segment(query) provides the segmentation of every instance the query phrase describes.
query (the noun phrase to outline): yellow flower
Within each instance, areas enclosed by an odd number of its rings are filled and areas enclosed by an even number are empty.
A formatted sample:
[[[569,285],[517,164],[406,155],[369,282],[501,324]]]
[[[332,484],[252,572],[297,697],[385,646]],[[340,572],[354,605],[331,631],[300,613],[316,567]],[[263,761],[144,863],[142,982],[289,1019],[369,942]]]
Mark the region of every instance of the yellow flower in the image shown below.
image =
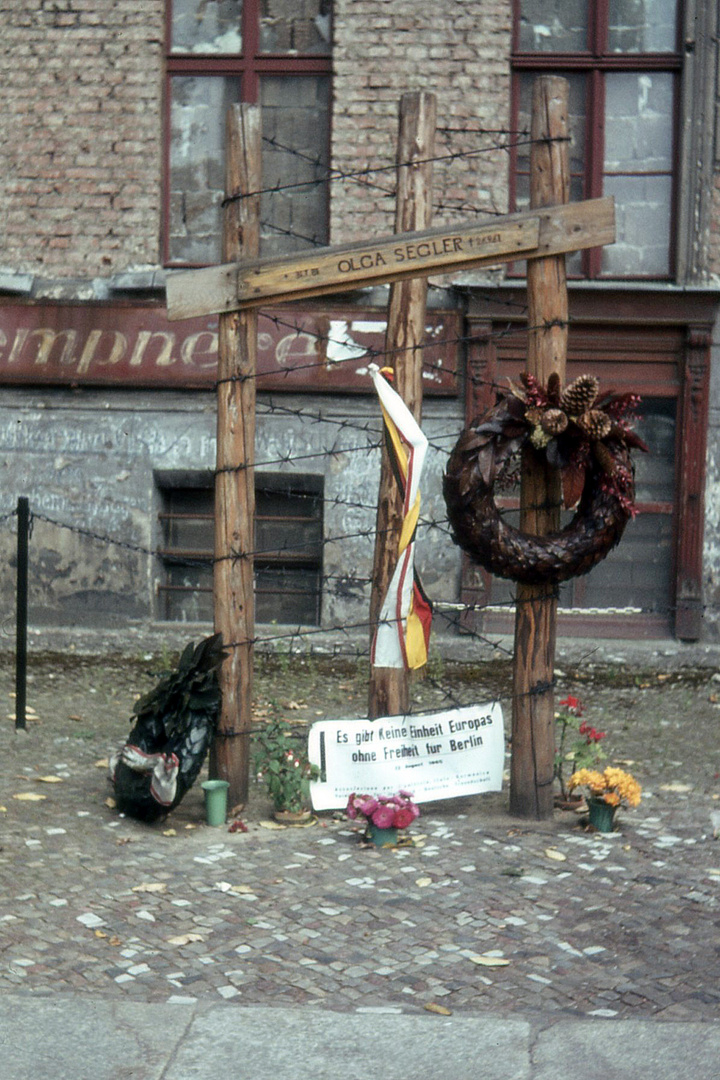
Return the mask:
[[[591,794],[603,798],[608,805],[618,806],[623,800],[631,807],[639,805],[641,796],[641,787],[633,776],[616,767],[607,767],[603,773],[585,768],[577,771],[570,778],[569,787],[570,791],[579,786],[587,786]]]

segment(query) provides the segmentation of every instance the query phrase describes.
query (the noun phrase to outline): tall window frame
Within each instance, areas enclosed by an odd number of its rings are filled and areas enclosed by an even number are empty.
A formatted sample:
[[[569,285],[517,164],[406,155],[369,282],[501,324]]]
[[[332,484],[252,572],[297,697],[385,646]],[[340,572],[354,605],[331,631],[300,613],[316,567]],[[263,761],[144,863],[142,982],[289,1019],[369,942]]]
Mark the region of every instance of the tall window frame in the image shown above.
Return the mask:
[[[172,199],[172,82],[181,77],[236,80],[238,87],[237,101],[249,104],[262,104],[261,86],[263,78],[326,77],[329,86],[332,74],[332,0],[319,0],[319,7],[327,11],[327,47],[303,53],[293,47],[277,52],[263,43],[263,28],[269,21],[268,12],[273,5],[266,0],[236,0],[240,10],[239,30],[240,48],[237,52],[206,51],[196,48],[183,50],[175,45],[175,11],[188,0],[166,0],[166,41],[163,156],[163,203],[161,253],[164,266],[189,267],[204,265],[214,260],[178,257],[173,254],[171,237]],[[330,147],[330,110],[324,136],[324,144],[315,162],[300,150],[294,159],[320,179],[326,173]],[[294,235],[291,229],[276,229],[281,245],[285,236],[293,247],[306,247],[316,242],[328,243],[329,211],[326,197],[323,223],[319,235]],[[262,182],[268,186],[282,187],[282,164],[273,164],[271,178]],[[266,136],[263,147],[263,166],[269,149]],[[277,248],[271,249],[266,252],[275,255]]]
[[[585,79],[584,135],[580,145],[571,150],[571,199],[596,199],[608,193],[608,177],[669,176],[670,185],[666,267],[662,271],[642,272],[603,269],[603,248],[588,249],[568,259],[568,277],[586,280],[674,280],[676,263],[679,174],[679,120],[683,63],[682,42],[683,0],[676,0],[676,24],[674,30],[674,48],[661,51],[621,51],[610,44],[610,21],[613,0],[587,0],[587,20],[585,48],[575,51],[529,49],[523,39],[521,20],[525,0],[512,0],[513,10],[512,63],[512,125],[515,130],[522,128],[521,83],[526,77],[550,72],[573,79],[579,76]],[[668,119],[671,143],[669,150],[670,166],[661,170],[614,170],[605,168],[606,87],[608,75],[648,75],[665,74],[672,82],[672,107]],[[512,209],[523,208],[523,185],[528,175],[529,149],[520,138],[511,155],[510,182],[510,200]]]

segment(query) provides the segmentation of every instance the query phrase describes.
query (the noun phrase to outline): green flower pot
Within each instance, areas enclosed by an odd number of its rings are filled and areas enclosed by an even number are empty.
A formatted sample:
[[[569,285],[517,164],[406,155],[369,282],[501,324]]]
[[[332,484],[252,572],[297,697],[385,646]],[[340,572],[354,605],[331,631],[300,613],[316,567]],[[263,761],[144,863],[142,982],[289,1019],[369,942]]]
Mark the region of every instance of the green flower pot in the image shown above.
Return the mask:
[[[614,829],[614,818],[617,807],[609,804],[602,799],[592,798],[588,800],[589,818],[589,823],[595,827],[600,833],[611,833]]]
[[[368,822],[365,836],[367,840],[371,841],[374,845],[380,848],[387,847],[393,847],[397,845],[398,833],[398,828],[379,828],[371,822]]]
[[[221,826],[225,824],[227,813],[227,798],[229,785],[227,781],[214,779],[203,782],[201,786],[204,792],[206,816],[206,821],[209,826]]]

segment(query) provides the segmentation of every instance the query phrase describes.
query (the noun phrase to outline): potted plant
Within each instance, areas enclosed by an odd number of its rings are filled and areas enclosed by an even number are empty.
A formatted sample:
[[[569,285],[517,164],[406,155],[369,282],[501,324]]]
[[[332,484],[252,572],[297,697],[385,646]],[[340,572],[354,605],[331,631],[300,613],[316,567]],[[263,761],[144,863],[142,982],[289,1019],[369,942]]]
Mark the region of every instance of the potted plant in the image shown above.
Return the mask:
[[[595,729],[589,722],[583,719],[585,708],[581,700],[575,696],[569,695],[559,703],[561,708],[555,715],[558,732],[554,769],[554,774],[560,785],[560,794],[556,803],[562,807],[568,808],[572,802],[565,781],[564,771],[566,762],[572,762],[572,773],[582,769],[596,768],[605,758],[605,754],[599,743],[606,738],[606,733]]]
[[[618,807],[624,803],[632,807],[639,805],[641,797],[641,787],[632,775],[616,767],[607,767],[603,772],[587,769],[580,769],[571,776],[568,787],[570,791],[582,786],[587,787],[589,793],[587,797],[590,824],[603,833],[611,832],[614,827],[614,816]]]
[[[254,763],[258,778],[264,780],[273,803],[273,816],[279,821],[294,824],[308,820],[311,815],[309,808],[309,783],[320,776],[319,768],[308,760],[306,750],[288,722],[274,717],[257,735],[254,757]]]
[[[347,816],[352,820],[364,817],[366,824],[363,839],[380,847],[393,847],[397,845],[399,831],[407,828],[419,815],[419,808],[412,800],[412,793],[402,790],[391,796],[376,796],[351,794],[346,809]]]

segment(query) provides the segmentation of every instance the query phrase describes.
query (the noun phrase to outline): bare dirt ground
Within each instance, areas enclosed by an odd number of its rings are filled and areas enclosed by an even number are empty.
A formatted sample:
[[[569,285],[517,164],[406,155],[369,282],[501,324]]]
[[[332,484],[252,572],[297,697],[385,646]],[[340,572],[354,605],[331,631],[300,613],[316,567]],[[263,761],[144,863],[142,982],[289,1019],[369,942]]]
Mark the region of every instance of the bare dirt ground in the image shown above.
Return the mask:
[[[678,667],[670,672],[618,664],[581,664],[557,669],[556,703],[569,693],[584,701],[588,722],[607,733],[605,744],[609,761],[633,762],[628,767],[648,791],[661,784],[677,783],[689,788],[684,797],[720,795],[720,675],[709,667]],[[39,724],[72,759],[91,763],[125,741],[134,700],[152,687],[175,658],[174,654],[149,655],[144,658],[78,656],[46,653],[30,657],[28,673],[28,729]],[[362,660],[260,654],[257,658],[255,680],[255,717],[258,722],[271,715],[282,716],[300,729],[321,718],[360,717],[367,714],[367,664]],[[511,661],[479,663],[437,662],[430,664],[427,678],[413,683],[412,712],[424,712],[498,699],[502,706],[508,735],[511,712]],[[11,726],[14,718],[14,658],[8,654],[0,657],[0,693],[5,704],[4,723]],[[262,791],[255,791],[262,804]]]

